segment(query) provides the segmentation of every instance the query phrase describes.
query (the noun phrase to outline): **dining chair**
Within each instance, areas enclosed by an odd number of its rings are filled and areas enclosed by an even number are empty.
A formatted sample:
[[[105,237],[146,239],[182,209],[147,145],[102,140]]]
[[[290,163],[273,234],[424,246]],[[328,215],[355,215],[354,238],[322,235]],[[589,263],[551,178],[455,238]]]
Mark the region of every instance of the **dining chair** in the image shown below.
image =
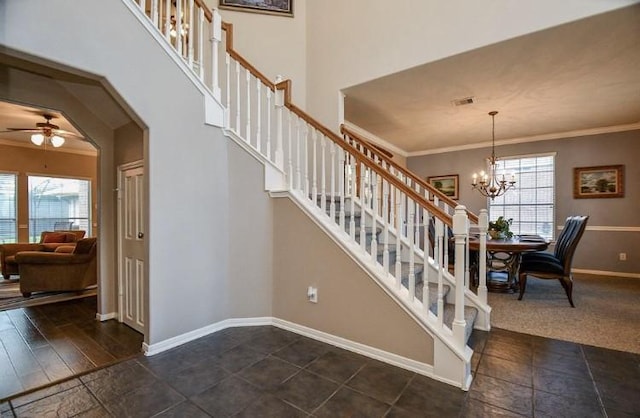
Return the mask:
[[[532,276],[542,279],[558,279],[563,287],[570,303],[571,307],[575,307],[572,298],[573,281],[572,277],[571,268],[573,256],[587,224],[588,216],[571,216],[566,219],[564,227],[561,233],[558,237],[553,253],[539,251],[539,252],[523,253],[519,271],[519,296],[518,300],[522,300],[524,294],[526,289],[527,280],[527,276]]]

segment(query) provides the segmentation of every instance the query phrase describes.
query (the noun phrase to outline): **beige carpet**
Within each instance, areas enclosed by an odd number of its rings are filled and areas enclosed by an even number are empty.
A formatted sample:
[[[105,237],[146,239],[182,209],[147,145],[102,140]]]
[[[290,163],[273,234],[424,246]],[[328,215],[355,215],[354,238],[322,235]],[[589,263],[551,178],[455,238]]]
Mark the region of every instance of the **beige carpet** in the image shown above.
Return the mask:
[[[0,311],[19,308],[34,306],[65,301],[93,296],[97,295],[96,286],[90,287],[80,292],[34,292],[31,297],[27,298],[23,297],[19,290],[19,284],[18,280],[0,280]]]
[[[640,279],[595,276],[591,275],[575,275],[574,280],[573,300],[576,307],[572,309],[558,280],[543,280],[532,278],[528,280],[526,292],[522,301],[517,300],[518,294],[489,293],[489,303],[492,307],[491,321],[493,327],[601,347],[630,352],[640,353]]]

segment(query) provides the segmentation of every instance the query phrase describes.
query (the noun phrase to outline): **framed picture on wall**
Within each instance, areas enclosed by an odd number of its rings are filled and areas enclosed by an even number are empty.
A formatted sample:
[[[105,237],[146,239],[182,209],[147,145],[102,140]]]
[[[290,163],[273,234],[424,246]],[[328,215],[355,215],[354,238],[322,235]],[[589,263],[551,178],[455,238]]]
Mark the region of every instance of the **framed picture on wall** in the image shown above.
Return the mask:
[[[574,169],[574,198],[615,198],[624,197],[624,165],[612,165],[610,166],[578,167]]]
[[[239,11],[253,12],[266,14],[279,15],[293,17],[293,0],[219,0],[219,8],[224,9]]]
[[[436,176],[432,176],[427,178],[428,183],[448,197],[455,200],[459,199],[459,177],[456,173],[456,175]]]

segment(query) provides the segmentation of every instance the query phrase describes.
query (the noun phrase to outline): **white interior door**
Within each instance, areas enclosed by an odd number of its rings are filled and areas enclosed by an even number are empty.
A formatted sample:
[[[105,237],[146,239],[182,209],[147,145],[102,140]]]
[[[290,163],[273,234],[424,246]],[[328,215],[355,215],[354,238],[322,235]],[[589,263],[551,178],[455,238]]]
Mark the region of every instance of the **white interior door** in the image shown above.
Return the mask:
[[[141,163],[136,165],[121,167],[119,190],[119,236],[120,246],[119,269],[119,321],[144,334],[146,308],[144,303],[146,290],[144,276],[145,267],[144,250],[145,226],[144,211],[144,171]]]

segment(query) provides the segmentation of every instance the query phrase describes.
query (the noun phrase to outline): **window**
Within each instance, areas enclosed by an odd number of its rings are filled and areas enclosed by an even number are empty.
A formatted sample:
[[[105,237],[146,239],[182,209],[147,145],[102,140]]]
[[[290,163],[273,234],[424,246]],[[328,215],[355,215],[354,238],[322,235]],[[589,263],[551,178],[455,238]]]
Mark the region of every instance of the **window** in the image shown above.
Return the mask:
[[[86,235],[90,236],[91,183],[87,180],[64,178],[29,176],[29,233],[31,242],[37,242],[42,231],[79,229],[87,231]]]
[[[17,177],[15,174],[5,173],[0,173],[0,243],[12,243],[17,241],[16,214],[16,183]]]
[[[554,232],[555,172],[555,154],[551,154],[517,157],[509,157],[501,158],[498,162],[498,172],[514,173],[516,180],[515,188],[489,202],[489,212],[490,220],[494,220],[501,216],[513,219],[511,230],[514,234],[536,234],[549,239],[553,239]]]

